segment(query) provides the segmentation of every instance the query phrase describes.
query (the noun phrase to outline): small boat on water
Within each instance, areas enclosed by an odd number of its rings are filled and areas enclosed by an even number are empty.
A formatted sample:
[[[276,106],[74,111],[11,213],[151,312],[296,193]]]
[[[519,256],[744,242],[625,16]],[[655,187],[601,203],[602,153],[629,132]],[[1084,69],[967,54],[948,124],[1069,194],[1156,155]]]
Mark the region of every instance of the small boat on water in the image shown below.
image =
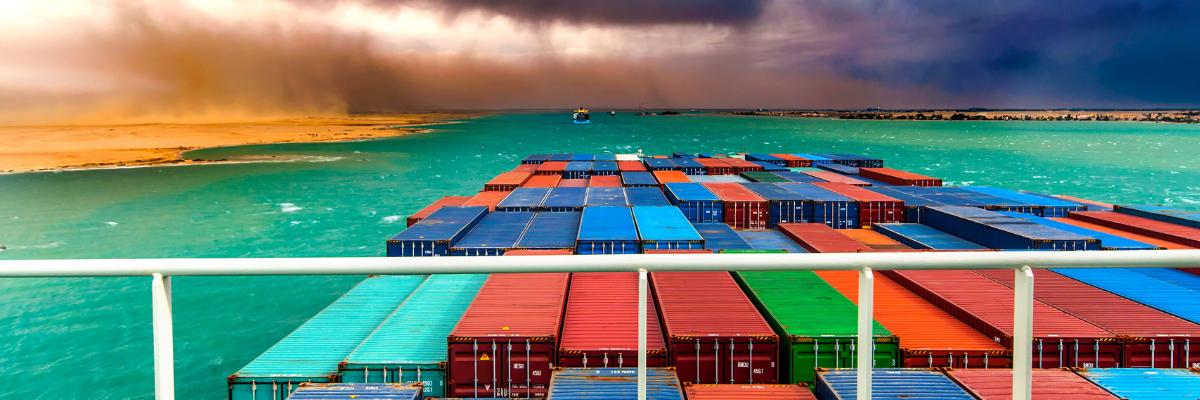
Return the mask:
[[[590,117],[587,109],[580,108],[574,111],[573,120],[573,124],[586,124],[590,123]]]
[[[616,114],[616,112],[614,111],[609,111],[609,115],[611,116],[615,116]]]

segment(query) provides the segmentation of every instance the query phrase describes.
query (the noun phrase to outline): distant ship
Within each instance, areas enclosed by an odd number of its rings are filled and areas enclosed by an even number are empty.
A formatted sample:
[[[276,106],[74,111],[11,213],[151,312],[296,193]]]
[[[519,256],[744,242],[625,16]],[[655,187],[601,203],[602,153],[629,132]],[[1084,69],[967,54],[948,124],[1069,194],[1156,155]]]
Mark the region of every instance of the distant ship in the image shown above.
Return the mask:
[[[580,108],[574,111],[573,119],[573,123],[578,124],[586,124],[590,123],[590,117],[587,109]]]
[[[609,111],[609,115],[611,116],[615,116],[616,114],[616,112],[614,111]]]

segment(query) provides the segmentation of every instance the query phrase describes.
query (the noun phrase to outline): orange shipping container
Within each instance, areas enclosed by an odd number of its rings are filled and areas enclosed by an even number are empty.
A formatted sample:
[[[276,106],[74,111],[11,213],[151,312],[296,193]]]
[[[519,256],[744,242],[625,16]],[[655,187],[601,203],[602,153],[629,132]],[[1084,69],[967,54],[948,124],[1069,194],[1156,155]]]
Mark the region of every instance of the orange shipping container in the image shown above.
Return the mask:
[[[869,229],[846,229],[844,230],[837,230],[837,232],[845,235],[877,251],[919,251],[905,245],[879,233]]]
[[[724,161],[726,159],[706,158],[698,158],[693,160],[704,166],[708,175],[736,175],[735,168],[731,165]]]
[[[623,186],[620,175],[610,175],[604,176],[594,175],[589,178],[589,187],[621,187]]]
[[[871,186],[871,184],[867,182],[852,178],[852,177],[829,171],[802,171],[802,173],[827,182],[835,182],[848,184],[854,186]]]
[[[618,161],[618,168],[620,172],[643,172],[647,171],[647,170],[643,162],[637,161]]]
[[[462,206],[487,206],[490,212],[495,211],[495,207],[508,196],[512,192],[498,191],[484,191],[486,192],[481,192],[462,204]]]
[[[807,159],[790,154],[769,154],[769,155],[785,160],[787,165],[786,166],[790,168],[803,168],[812,167],[812,161]]]
[[[859,168],[859,175],[865,178],[877,180],[883,182],[901,186],[936,187],[942,186],[942,180],[905,171],[888,168]]]
[[[525,172],[506,172],[497,176],[484,185],[484,191],[511,191],[525,183],[532,175],[532,174]]]
[[[657,181],[661,184],[681,182],[692,182],[682,171],[652,171]]]
[[[509,172],[520,172],[531,173],[535,173],[540,164],[521,164]]]
[[[534,175],[521,186],[524,187],[556,187],[559,183],[561,179],[561,175]],[[530,166],[535,164],[526,164]]]

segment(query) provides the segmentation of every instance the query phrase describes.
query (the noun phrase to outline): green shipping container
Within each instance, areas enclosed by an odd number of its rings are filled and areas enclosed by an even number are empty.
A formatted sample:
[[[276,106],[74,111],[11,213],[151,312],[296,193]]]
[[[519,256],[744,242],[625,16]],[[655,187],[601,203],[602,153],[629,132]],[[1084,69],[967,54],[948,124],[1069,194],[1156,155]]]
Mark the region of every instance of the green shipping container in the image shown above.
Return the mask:
[[[740,173],[740,176],[752,182],[777,183],[790,183],[791,181],[770,172],[760,171],[748,171]]]
[[[447,358],[446,339],[489,276],[485,274],[461,275],[432,275],[341,363],[338,375],[343,383],[405,383],[422,382],[424,386],[423,397],[443,397],[445,390],[445,365]]]
[[[390,315],[429,276],[423,275],[369,277],[331,304],[236,373],[227,378],[230,400],[283,400],[303,382],[327,383],[336,380],[339,364]]]
[[[780,337],[781,380],[785,383],[814,383],[816,368],[850,368],[856,366],[857,354],[853,347],[857,333],[857,306],[811,271],[780,271],[776,272],[739,272],[733,275]],[[893,368],[897,366],[899,354],[899,339],[875,320],[874,324],[875,346],[875,368]]]

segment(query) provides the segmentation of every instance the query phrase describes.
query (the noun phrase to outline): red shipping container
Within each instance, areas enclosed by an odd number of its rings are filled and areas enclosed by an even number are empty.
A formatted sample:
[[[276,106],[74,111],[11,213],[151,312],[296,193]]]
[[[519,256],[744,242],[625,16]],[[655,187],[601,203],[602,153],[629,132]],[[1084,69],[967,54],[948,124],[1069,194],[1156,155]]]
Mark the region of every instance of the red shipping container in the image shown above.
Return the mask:
[[[541,164],[537,164],[536,175],[562,175],[568,162],[558,161],[548,161]]]
[[[724,205],[724,222],[735,229],[767,229],[769,222],[769,209],[767,201],[742,185],[735,183],[718,183],[709,182],[701,184],[721,199]]]
[[[1161,247],[1168,250],[1178,250],[1195,249],[1195,247],[1188,246],[1172,242],[1132,233],[1089,223],[1078,220],[1067,218],[1049,218],[1052,220],[1118,236],[1137,241]],[[1200,275],[1200,268],[1176,268],[1176,269],[1197,275]]]
[[[842,183],[854,186],[871,186],[871,184],[845,175],[829,171],[802,171],[802,173],[827,182],[835,182]]]
[[[1073,372],[1066,370],[1045,369],[1032,371],[1032,399],[1037,400],[1119,400],[1115,396]],[[1004,369],[964,369],[945,371],[948,376],[975,397],[982,400],[1012,400],[1013,378],[1012,370]]]
[[[644,250],[644,254],[714,254],[714,250],[696,249],[650,249]]]
[[[879,272],[1010,349],[1013,345],[1014,295],[1013,290],[987,278],[968,270],[905,270]],[[1109,368],[1120,367],[1123,360],[1121,339],[1115,335],[1036,300],[1033,305],[1033,333],[1032,366],[1036,368],[1082,367]],[[1078,351],[1072,346],[1079,340]]]
[[[618,168],[620,172],[643,172],[647,171],[645,165],[640,161],[618,161]]]
[[[1051,271],[1039,270],[1035,273],[1035,298],[1040,301],[1108,331],[1122,336],[1124,347],[1122,367],[1190,367],[1193,362],[1200,362],[1200,349],[1193,354],[1189,350],[1191,340],[1200,340],[1200,325],[1191,322]],[[1014,272],[1006,270],[979,270],[975,272],[1012,288],[1015,284]]]
[[[754,171],[765,171],[765,168],[761,165],[743,159],[735,158],[726,158],[721,160],[732,166],[735,174],[740,174],[741,172]]]
[[[589,178],[589,187],[624,187],[620,175],[609,175],[605,176],[595,175]]]
[[[497,398],[504,397],[546,397],[553,367],[557,357],[558,337],[570,279],[570,273],[518,274],[492,274],[484,284],[448,338],[447,397]]]
[[[656,303],[666,330],[671,363],[675,367],[681,382],[704,383],[754,383],[767,384],[778,383],[778,337],[727,271],[705,271],[701,272],[652,272],[650,278]]]
[[[434,212],[443,207],[461,206],[461,205],[473,197],[468,196],[447,196],[440,199],[432,204],[413,214],[407,218],[407,226],[410,227]]]
[[[509,250],[504,253],[504,256],[534,256],[557,255],[572,255],[574,254],[572,250],[551,250],[529,249],[525,249],[523,250]]]
[[[718,158],[697,158],[693,160],[705,167],[707,175],[733,175],[737,174],[733,166],[724,161],[727,158],[716,159]]]
[[[790,168],[805,168],[812,167],[812,161],[807,159],[789,154],[768,154],[786,161],[786,166]]]
[[[484,192],[481,192],[471,198],[462,204],[462,206],[487,206],[490,211],[495,211],[496,206],[508,196],[512,192],[496,191],[488,191]]]
[[[686,399],[691,400],[818,400],[805,383],[800,384],[756,385],[718,384],[689,385],[685,387]]]
[[[853,239],[822,223],[785,223],[778,225],[778,230],[809,251],[815,253],[841,253],[874,252],[871,248]]]
[[[516,172],[535,173],[539,166],[539,164],[522,164],[510,171],[511,172]]]
[[[1200,229],[1114,212],[1101,212],[1070,212],[1067,217],[1090,223],[1180,244],[1192,247],[1200,247]]]
[[[869,228],[875,223],[906,223],[905,214],[906,209],[903,201],[859,187],[837,182],[816,182],[812,185],[852,199],[859,203],[860,217],[860,223],[863,228]]]
[[[511,191],[525,183],[532,175],[531,173],[517,172],[506,172],[495,177],[484,185],[484,191]]]
[[[588,187],[589,179],[561,179],[556,187]]]
[[[559,183],[561,179],[561,175],[535,175],[530,178],[522,187],[556,187]],[[535,164],[526,164],[529,165],[537,165]]]
[[[1111,208],[1114,207],[1112,204],[1110,204],[1089,200],[1063,195],[1054,195],[1051,197],[1056,197],[1079,202]]]
[[[637,367],[638,272],[606,272],[601,273],[576,273],[572,274],[559,350],[558,367],[606,368]],[[652,367],[667,367],[667,351],[656,309],[652,302],[647,303],[647,366]]]
[[[690,178],[687,177],[687,175],[680,171],[653,171],[652,173],[659,184],[682,182],[692,182]]]
[[[901,186],[936,187],[942,186],[942,180],[938,178],[934,178],[926,176],[890,168],[859,168],[859,175],[865,178],[877,180],[883,182]]]

